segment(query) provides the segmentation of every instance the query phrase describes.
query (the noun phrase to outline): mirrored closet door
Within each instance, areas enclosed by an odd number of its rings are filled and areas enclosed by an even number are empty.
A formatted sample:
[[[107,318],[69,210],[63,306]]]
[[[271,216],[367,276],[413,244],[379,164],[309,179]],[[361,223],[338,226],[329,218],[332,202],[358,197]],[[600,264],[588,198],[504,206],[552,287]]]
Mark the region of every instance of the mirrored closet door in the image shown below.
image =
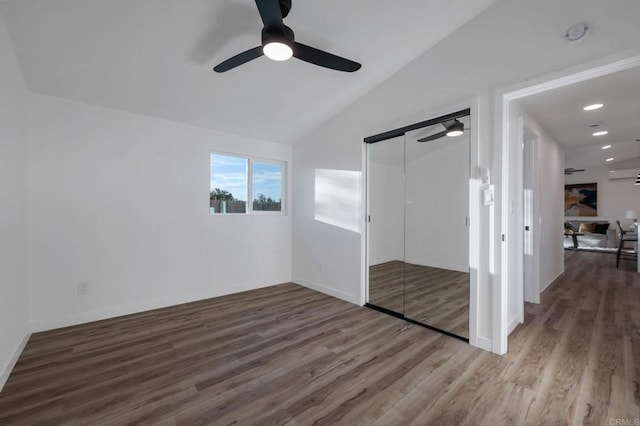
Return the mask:
[[[404,206],[405,149],[404,136],[382,141],[368,146],[369,224],[369,303],[381,308],[399,313],[404,313],[404,233],[405,229]]]
[[[368,144],[368,213],[369,305],[407,319],[465,339],[469,337],[468,325],[469,321],[469,157],[470,141],[469,116],[461,115],[455,118],[429,120],[427,125],[405,131],[402,135]]]

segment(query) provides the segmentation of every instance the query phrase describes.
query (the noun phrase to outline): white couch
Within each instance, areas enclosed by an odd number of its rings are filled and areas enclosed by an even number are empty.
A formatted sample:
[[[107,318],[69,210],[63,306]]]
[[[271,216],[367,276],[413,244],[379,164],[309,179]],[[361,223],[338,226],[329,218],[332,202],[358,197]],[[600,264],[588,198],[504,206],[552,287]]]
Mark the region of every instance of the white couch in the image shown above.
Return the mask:
[[[578,248],[608,248],[612,249],[617,247],[618,239],[618,234],[616,224],[612,224],[607,221],[581,220],[572,220],[571,223],[573,232],[580,233],[580,224],[583,223],[609,224],[606,234],[587,232],[582,231],[584,235],[580,235],[576,236],[578,243]],[[564,241],[564,248],[573,248],[574,246],[572,237],[568,236],[565,236]]]

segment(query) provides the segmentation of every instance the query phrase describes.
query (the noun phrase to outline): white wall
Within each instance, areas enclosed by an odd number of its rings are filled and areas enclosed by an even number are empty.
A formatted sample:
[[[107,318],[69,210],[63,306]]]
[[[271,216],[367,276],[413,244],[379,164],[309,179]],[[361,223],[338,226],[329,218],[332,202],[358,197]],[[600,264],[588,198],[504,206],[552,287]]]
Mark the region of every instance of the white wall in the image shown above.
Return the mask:
[[[404,247],[405,243],[404,234],[405,227],[404,222],[404,164],[398,164],[394,165],[378,163],[370,159],[369,166],[369,210],[371,214],[371,221],[369,225],[369,265],[375,265],[395,260],[404,261]],[[403,145],[403,141],[395,141],[395,142]],[[370,149],[376,149],[375,143]]]
[[[29,96],[28,166],[29,256],[33,329],[41,330],[104,318],[291,281],[291,214],[284,216],[209,216],[209,155],[211,151],[247,154],[291,162],[291,147],[128,113],[34,94]],[[77,296],[77,284],[87,282],[91,291],[85,296]]]
[[[4,22],[0,16],[0,247],[0,391],[4,384],[29,331],[29,312],[26,261],[25,169],[24,110],[25,85],[5,29]]]
[[[466,220],[469,213],[469,131],[465,135],[454,138],[446,137],[426,143],[415,142],[416,138],[415,133],[407,134],[406,195],[406,209],[405,256],[408,263],[464,272],[469,272],[469,231]]]
[[[633,222],[624,218],[627,210],[633,210],[640,216],[640,186],[634,185],[635,180],[631,179],[609,180],[608,173],[611,170],[619,170],[640,168],[640,158],[635,159],[619,162],[609,165],[603,165],[599,167],[593,167],[586,168],[585,172],[576,173],[572,175],[565,176],[565,184],[593,183],[594,182],[598,183],[598,216],[594,217],[566,217],[565,220],[571,220],[575,219],[580,220],[606,220],[610,222],[612,226],[616,226],[615,221],[618,220],[624,225]]]
[[[424,136],[424,130],[407,134],[405,155],[405,138],[401,137],[368,145],[369,154],[368,187],[370,221],[369,226],[369,264],[374,265],[394,260],[400,260],[415,264],[465,272],[469,272],[469,234],[467,224],[467,217],[469,213],[469,133],[453,139],[445,138],[427,143],[417,143],[416,138]]]
[[[361,273],[363,244],[358,232],[332,227],[314,221],[314,170],[319,169],[334,169],[362,173],[362,142],[364,137],[457,110],[460,106],[477,101],[480,127],[476,129],[479,140],[479,157],[477,164],[471,164],[471,178],[477,178],[478,167],[491,167],[494,183],[500,177],[499,148],[495,146],[493,110],[495,105],[494,91],[571,67],[640,45],[640,30],[634,20],[640,13],[640,2],[618,0],[610,2],[572,0],[560,3],[550,0],[532,2],[523,0],[504,0],[495,4],[325,124],[307,135],[294,147],[294,173],[296,177],[293,188],[294,208],[293,275],[296,282],[313,284],[317,288],[352,301],[362,300]],[[478,271],[478,336],[483,348],[489,346],[496,331],[492,318],[492,294],[500,294],[498,275],[501,218],[488,207],[471,204],[479,213],[479,227],[477,235],[480,256],[479,265],[471,265]],[[562,36],[569,25],[583,19],[591,22],[600,30],[581,43],[567,44]],[[495,212],[500,212],[500,185],[498,185]],[[353,197],[362,197],[361,191],[354,191]]]
[[[538,177],[540,225],[540,287],[542,291],[564,272],[564,253],[562,232],[564,219],[564,153],[562,148],[531,116],[525,116],[525,125],[538,136],[537,163],[539,167]]]

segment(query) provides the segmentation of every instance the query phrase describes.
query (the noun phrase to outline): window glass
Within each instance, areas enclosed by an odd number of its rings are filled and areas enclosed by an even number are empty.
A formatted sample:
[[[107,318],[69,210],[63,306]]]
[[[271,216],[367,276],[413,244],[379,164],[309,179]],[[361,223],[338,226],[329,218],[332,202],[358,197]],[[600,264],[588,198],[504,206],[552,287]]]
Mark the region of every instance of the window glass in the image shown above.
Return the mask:
[[[212,154],[210,165],[210,214],[230,214],[247,213],[248,185],[248,159],[226,155]]]
[[[265,160],[222,154],[211,154],[210,161],[210,214],[214,215],[225,214],[252,214],[279,213],[284,214],[283,206],[284,200],[284,184],[286,169],[286,163],[273,160]]]
[[[283,166],[279,164],[265,163],[254,160],[252,174],[252,207],[253,211],[271,211],[282,212],[282,200]]]

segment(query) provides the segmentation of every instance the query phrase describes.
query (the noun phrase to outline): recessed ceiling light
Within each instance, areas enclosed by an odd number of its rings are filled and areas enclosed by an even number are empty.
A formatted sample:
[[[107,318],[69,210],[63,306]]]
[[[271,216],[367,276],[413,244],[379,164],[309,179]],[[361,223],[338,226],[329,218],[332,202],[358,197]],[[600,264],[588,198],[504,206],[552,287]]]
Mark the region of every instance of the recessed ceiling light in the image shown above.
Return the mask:
[[[615,158],[611,157],[613,158],[607,158],[606,161],[609,162],[613,161]]]
[[[593,136],[603,136],[608,134],[608,131],[604,130],[600,131],[598,131],[593,133]]]
[[[605,150],[611,148],[611,145],[606,145],[601,148],[601,149]]]
[[[588,111],[596,110],[602,108],[604,105],[601,103],[594,103],[596,104],[591,104],[584,107],[583,110]]]

